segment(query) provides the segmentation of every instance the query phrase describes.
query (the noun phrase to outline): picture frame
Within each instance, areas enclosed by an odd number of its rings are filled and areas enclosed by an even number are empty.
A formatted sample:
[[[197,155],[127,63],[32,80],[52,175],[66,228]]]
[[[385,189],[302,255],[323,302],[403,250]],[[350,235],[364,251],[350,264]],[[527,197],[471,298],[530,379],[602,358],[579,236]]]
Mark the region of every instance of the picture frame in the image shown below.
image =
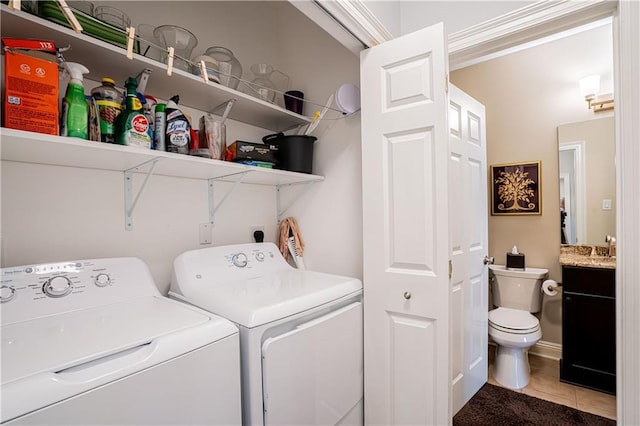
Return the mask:
[[[490,165],[491,195],[491,215],[495,216],[512,215],[542,215],[541,196],[541,162],[536,160],[531,162]]]

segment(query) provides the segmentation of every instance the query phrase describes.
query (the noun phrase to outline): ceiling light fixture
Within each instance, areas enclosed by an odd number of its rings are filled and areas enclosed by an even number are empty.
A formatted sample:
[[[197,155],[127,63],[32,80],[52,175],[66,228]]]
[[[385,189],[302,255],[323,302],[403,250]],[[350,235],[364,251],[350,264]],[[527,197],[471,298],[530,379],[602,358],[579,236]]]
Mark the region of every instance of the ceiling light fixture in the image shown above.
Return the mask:
[[[580,86],[581,92],[588,104],[589,109],[591,109],[595,112],[610,110],[614,108],[614,100],[612,94],[600,95],[598,93],[600,89],[600,75],[591,75],[580,79]]]

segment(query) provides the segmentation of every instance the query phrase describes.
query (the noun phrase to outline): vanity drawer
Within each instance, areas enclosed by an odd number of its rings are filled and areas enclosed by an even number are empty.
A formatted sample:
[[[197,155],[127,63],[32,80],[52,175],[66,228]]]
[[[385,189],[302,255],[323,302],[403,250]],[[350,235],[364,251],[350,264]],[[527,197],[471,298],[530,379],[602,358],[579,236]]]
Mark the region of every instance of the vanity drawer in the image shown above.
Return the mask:
[[[563,292],[579,293],[584,294],[588,294],[606,297],[615,297],[615,269],[593,268],[566,266],[562,266],[562,276]]]

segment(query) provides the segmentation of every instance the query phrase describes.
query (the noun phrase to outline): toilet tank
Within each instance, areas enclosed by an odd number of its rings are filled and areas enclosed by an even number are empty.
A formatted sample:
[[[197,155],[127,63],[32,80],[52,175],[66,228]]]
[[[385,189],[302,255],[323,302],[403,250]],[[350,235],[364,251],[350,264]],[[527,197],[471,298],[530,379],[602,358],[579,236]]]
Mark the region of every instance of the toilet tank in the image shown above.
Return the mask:
[[[539,312],[542,307],[542,293],[541,289],[542,283],[548,276],[548,269],[528,268],[524,270],[507,270],[504,265],[489,265],[490,272],[492,277],[492,283],[491,288],[493,305],[497,307],[504,307],[523,310],[533,313]]]

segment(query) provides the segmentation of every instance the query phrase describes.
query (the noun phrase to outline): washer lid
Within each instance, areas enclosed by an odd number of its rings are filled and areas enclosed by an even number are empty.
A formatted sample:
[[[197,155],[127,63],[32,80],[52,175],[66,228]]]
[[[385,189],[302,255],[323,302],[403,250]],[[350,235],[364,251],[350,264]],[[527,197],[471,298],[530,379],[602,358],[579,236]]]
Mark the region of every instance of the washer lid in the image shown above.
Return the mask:
[[[530,330],[536,328],[539,324],[538,319],[530,313],[526,311],[502,307],[500,307],[489,312],[489,322],[499,327],[507,329],[518,330]]]
[[[173,339],[173,348],[185,353],[238,332],[236,327],[228,321],[164,297],[144,297],[125,302],[43,317],[33,320],[2,326],[2,385],[41,373],[54,373],[144,345],[165,336],[184,335],[179,341]]]
[[[173,296],[230,320],[247,328],[252,328],[299,313],[361,291],[363,286],[359,279],[304,270],[289,269],[287,270],[244,280],[217,282],[210,280],[192,280],[180,285],[183,294],[169,292]]]

